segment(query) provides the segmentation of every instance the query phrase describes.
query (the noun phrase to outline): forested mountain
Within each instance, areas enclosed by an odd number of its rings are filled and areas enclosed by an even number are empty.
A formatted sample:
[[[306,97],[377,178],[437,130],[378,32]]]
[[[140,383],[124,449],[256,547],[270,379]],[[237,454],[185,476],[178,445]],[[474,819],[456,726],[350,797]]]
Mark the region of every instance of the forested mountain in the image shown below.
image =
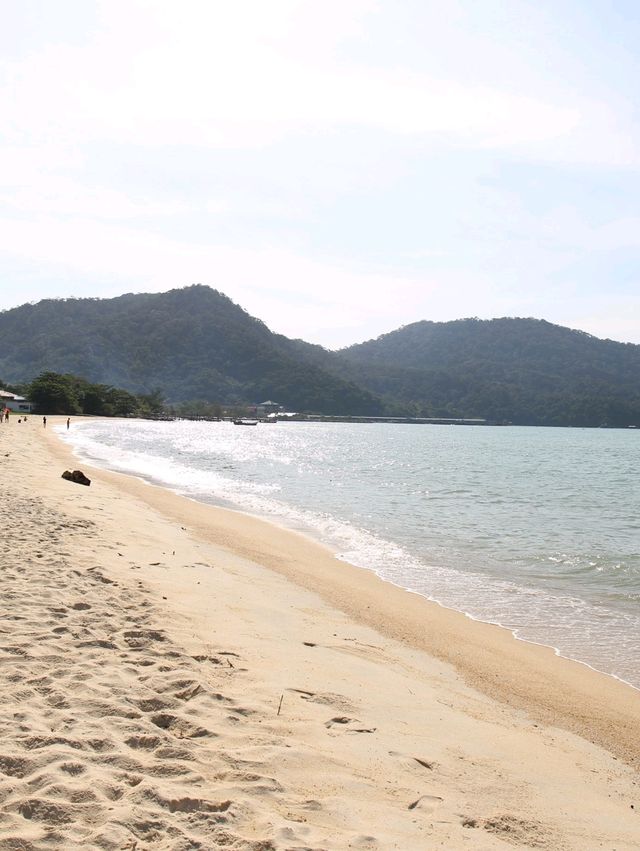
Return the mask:
[[[571,330],[542,320],[503,318],[491,320],[469,319],[443,323],[417,322],[374,340],[342,350],[339,355],[346,365],[342,373],[375,393],[389,397],[425,416],[481,416],[490,419],[524,424],[640,426],[640,346],[599,339],[583,332]]]
[[[344,379],[292,355],[283,340],[221,293],[204,286],[197,285],[160,294],[131,294],[111,299],[81,299],[47,300],[0,313],[0,379],[14,384],[28,381],[44,370],[82,376],[90,381],[116,386],[134,393],[148,393],[160,388],[169,402],[198,399],[236,403],[258,402],[270,397],[295,410],[372,415],[383,413],[383,405],[377,397]]]
[[[126,295],[112,299],[47,300],[0,313],[0,379],[14,384],[28,382],[44,370],[73,374],[103,385],[111,385],[140,395],[159,391],[170,403],[197,399],[232,404],[275,399],[291,410],[350,415],[405,415],[443,417],[477,417],[520,424],[640,426],[640,346],[603,340],[537,319],[460,320],[446,323],[418,322],[372,340],[337,352],[275,334],[218,291],[198,285],[159,294]]]

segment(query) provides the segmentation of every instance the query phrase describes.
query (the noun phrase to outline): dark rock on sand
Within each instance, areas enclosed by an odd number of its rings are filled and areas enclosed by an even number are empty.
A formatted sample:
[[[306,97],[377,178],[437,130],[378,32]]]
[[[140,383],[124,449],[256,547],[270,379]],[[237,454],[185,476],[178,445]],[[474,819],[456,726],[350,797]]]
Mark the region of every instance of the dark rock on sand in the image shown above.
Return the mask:
[[[68,470],[62,473],[62,478],[77,483],[88,486],[91,484],[91,480],[87,477],[85,475],[82,471],[76,470],[72,472]]]

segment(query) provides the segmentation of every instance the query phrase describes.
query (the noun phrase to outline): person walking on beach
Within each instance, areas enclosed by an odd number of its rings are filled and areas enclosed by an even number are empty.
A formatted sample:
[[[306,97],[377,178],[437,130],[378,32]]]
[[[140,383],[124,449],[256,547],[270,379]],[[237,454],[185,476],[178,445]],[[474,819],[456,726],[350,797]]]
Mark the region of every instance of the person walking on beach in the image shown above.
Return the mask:
[[[46,422],[47,424],[46,416],[43,416],[43,427],[46,428]]]
[[[70,418],[67,418],[66,426],[68,431],[70,425]]]

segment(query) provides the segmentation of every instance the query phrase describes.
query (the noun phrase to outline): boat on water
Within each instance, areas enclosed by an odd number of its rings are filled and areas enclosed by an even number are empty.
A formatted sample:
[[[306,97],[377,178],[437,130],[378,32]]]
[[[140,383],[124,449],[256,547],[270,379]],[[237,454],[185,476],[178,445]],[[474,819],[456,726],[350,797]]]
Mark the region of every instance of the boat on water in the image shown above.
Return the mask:
[[[258,424],[258,420],[250,419],[246,419],[240,418],[242,419],[234,419],[233,422],[234,425],[252,426],[256,426]]]

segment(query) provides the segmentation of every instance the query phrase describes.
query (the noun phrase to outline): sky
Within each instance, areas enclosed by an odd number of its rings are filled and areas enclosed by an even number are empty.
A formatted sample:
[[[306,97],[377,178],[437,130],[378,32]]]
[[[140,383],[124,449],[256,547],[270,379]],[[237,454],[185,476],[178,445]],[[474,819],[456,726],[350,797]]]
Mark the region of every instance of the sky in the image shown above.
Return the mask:
[[[277,332],[335,348],[370,339],[415,321],[510,316],[536,317],[618,341],[640,342],[640,3],[621,0],[129,0],[0,0],[0,310],[48,298],[107,298],[130,292],[160,292],[200,282],[219,290]]]

